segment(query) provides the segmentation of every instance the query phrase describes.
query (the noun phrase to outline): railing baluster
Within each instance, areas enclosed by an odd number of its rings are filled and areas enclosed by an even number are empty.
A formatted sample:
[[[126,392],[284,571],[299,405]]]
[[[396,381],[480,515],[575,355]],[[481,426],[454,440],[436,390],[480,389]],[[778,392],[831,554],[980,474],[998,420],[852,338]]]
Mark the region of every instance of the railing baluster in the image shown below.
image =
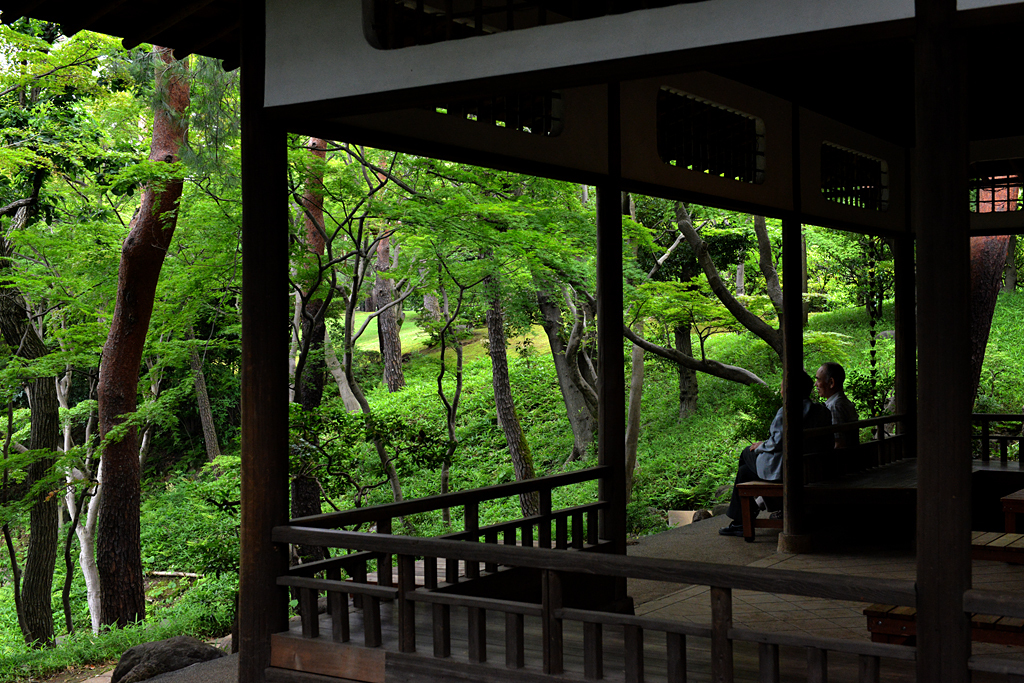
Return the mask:
[[[827,683],[827,651],[816,647],[809,647],[808,652],[807,679],[808,683]]]
[[[451,639],[450,606],[441,604],[433,604],[432,610],[433,650],[434,657],[441,658],[446,658],[450,656],[451,652]]]
[[[541,519],[538,525],[538,547],[547,548],[551,548],[551,516],[552,506],[550,489],[543,489],[539,492],[540,496],[540,513]]]
[[[377,571],[378,584],[382,586],[386,586],[390,587],[394,585],[394,581],[392,565],[392,554],[385,554],[378,560]],[[377,522],[377,533],[392,535],[392,518],[385,518]]]
[[[599,623],[584,622],[583,626],[584,640],[584,678],[594,680],[603,678],[603,626]]]
[[[556,518],[555,526],[556,524],[555,547],[557,549],[566,549],[568,545],[568,520],[566,516],[561,515]]]
[[[445,559],[445,582],[449,584],[454,584],[458,583],[459,577],[459,559],[450,557]]]
[[[510,669],[518,669],[523,668],[525,662],[524,643],[524,615],[509,612],[505,616],[505,657],[506,667]]]
[[[367,584],[367,574],[368,574],[366,562],[365,562],[358,565],[350,572],[355,583]],[[353,594],[353,606],[358,609],[364,607],[364,597],[359,594]]]
[[[509,528],[504,531],[503,538],[503,544],[507,546],[514,546],[517,544],[516,533],[516,528]]]
[[[732,625],[732,610],[731,589],[712,586],[710,590],[712,614],[711,661],[712,679],[713,683],[733,683],[734,677],[732,641],[728,638],[728,632]]]
[[[880,658],[876,656],[860,655],[858,659],[859,661],[859,683],[880,683]]]
[[[408,596],[415,592],[415,558],[410,555],[398,555],[398,613],[399,651],[403,653],[414,653],[416,649],[415,616],[415,602]]]
[[[780,683],[779,650],[778,645],[770,643],[759,643],[759,683]]]
[[[542,575],[542,628],[543,650],[543,671],[547,674],[557,675],[563,673],[563,644],[562,621],[553,615],[554,611],[563,608],[562,585],[561,576],[553,570],[543,570]]]
[[[380,611],[380,599],[374,596],[363,596],[364,643],[366,647],[379,647],[382,641]]]
[[[490,531],[485,534],[485,542],[489,544],[498,544],[498,531]],[[493,573],[497,572],[497,563],[489,562],[484,564],[484,569],[486,572]]]
[[[981,427],[982,435],[981,439],[982,441],[982,454],[981,459],[983,464],[988,464],[990,460],[990,446],[989,439],[990,425],[986,418],[982,418],[982,423]]]
[[[587,511],[587,543],[591,545],[596,545],[599,541],[599,525],[598,520],[599,514],[595,511]]]
[[[328,591],[327,596],[328,611],[331,615],[332,631],[332,641],[337,642],[348,642],[350,638],[350,629],[348,605],[348,594],[340,591]],[[341,581],[341,569],[329,569],[326,574],[328,580]]]
[[[521,545],[524,547],[533,547],[533,523],[526,523],[521,526]]]
[[[429,590],[435,590],[438,586],[438,559],[433,557],[424,557],[423,563],[424,565],[424,587]]]
[[[1000,450],[1000,461],[1003,466],[1006,466],[1008,463],[1008,452],[1009,440],[1005,438],[999,438]]]
[[[582,512],[577,512],[572,515],[571,543],[573,548],[580,549],[584,548],[584,520]]]
[[[485,662],[487,658],[486,637],[486,613],[484,609],[475,607],[467,607],[468,627],[468,657],[470,662],[475,663],[481,663]]]
[[[477,501],[467,502],[464,508],[464,528],[466,532],[475,532],[479,530],[479,509]],[[479,578],[480,570],[479,563],[475,562],[465,561],[465,574],[467,578],[472,579]],[[478,536],[473,538],[473,542],[479,542]]]
[[[686,683],[687,679],[686,662],[686,644],[685,635],[676,633],[666,633],[667,675],[667,683]]]
[[[632,625],[625,625],[624,631],[625,683],[644,683],[644,672],[643,631],[641,627]]]
[[[300,614],[302,630],[302,634],[304,638],[317,638],[319,634],[318,591],[308,588],[299,588],[300,604]]]

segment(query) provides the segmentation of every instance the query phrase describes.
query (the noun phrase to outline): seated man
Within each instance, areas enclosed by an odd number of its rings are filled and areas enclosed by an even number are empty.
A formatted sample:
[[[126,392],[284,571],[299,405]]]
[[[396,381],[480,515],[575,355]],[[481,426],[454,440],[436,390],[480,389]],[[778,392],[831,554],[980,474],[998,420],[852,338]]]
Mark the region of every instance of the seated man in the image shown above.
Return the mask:
[[[783,477],[783,420],[784,408],[780,408],[770,426],[770,435],[765,441],[755,443],[743,449],[739,457],[739,465],[735,480],[735,484],[759,480],[774,482],[781,481]],[[831,414],[822,404],[810,400],[809,395],[815,383],[805,371],[797,374],[794,390],[802,397],[804,428],[824,426],[831,424]],[[730,505],[726,513],[733,521],[728,526],[720,528],[720,535],[743,536],[742,510],[738,493],[734,485]],[[823,447],[827,448],[831,447],[831,438],[822,444],[820,439],[809,439],[804,445],[804,452],[815,452]],[[754,508],[751,513],[756,517],[759,509]]]
[[[815,383],[819,396],[826,399],[825,405],[830,411],[833,425],[856,422],[859,418],[856,408],[846,396],[843,390],[843,386],[845,379],[845,372],[840,364],[833,362],[826,362],[816,372]],[[857,430],[847,430],[835,432],[835,448],[839,449],[856,447],[859,441]]]

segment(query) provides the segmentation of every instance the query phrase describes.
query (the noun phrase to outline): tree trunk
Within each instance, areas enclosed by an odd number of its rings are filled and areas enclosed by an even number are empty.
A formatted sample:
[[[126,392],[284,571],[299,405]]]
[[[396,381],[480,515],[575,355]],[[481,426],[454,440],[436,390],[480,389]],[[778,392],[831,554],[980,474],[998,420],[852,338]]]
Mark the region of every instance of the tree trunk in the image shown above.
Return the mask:
[[[405,386],[401,358],[402,352],[398,321],[398,307],[394,306],[381,312],[377,319],[380,351],[384,367],[384,380],[391,393],[398,391]],[[394,300],[394,281],[386,276],[391,268],[391,237],[384,237],[377,243],[377,273],[375,291],[375,301],[378,312]]]
[[[679,417],[681,421],[695,412],[698,398],[698,383],[696,371],[678,364],[679,390]],[[689,326],[681,326],[674,329],[675,350],[687,356],[693,357],[692,338]]]
[[[173,235],[183,183],[175,179],[145,186],[140,204],[122,248],[116,303],[107,340],[103,348],[98,395],[100,435],[102,439],[114,428],[123,422],[122,416],[135,411],[139,369],[151,315],[156,287],[163,261]],[[135,429],[131,428],[119,442],[107,444],[103,456],[107,485],[100,512],[97,562],[101,578],[102,600],[101,621],[105,624],[124,626],[145,617],[144,588],[140,552],[139,506],[140,502],[140,472]],[[156,108],[150,161],[172,163],[179,159],[179,149],[186,135],[186,121],[183,114],[189,102],[188,79],[171,72],[171,50],[153,46],[162,63],[157,64],[156,88],[161,104]]]
[[[330,341],[329,331],[325,327],[324,351],[326,364],[338,387],[340,396],[342,399],[347,412],[360,412],[360,406],[353,393],[348,381],[341,363],[338,358]]]
[[[202,425],[208,461],[212,461],[221,454],[220,450],[204,373],[202,358],[194,344],[190,350],[191,365],[194,381],[194,386],[198,410]]]
[[[1011,292],[1015,291],[1017,280],[1016,253],[1017,247],[1017,236],[1013,233],[1009,238],[1008,250],[1005,267],[1005,276],[1002,291]]]
[[[625,434],[625,487],[626,503],[631,502],[632,490],[637,459],[637,451],[640,428],[641,407],[644,376],[644,351],[640,346],[633,344],[631,351],[631,377],[628,396],[627,420]],[[643,320],[638,320],[634,325],[638,334],[643,334]]]
[[[736,282],[735,292],[736,296],[745,296],[745,252],[740,255],[740,260],[737,266],[735,283]]]
[[[52,645],[54,634],[52,611],[52,581],[58,546],[58,534],[57,517],[59,497],[44,489],[35,495],[30,513],[30,540],[23,576],[22,598],[25,611],[26,641],[38,645]],[[34,380],[30,394],[31,422],[30,449],[57,453],[60,443],[59,416],[55,379],[51,377]],[[36,483],[52,473],[55,463],[54,457],[39,457],[28,468],[28,480]]]
[[[558,381],[574,441],[573,448],[567,459],[567,463],[584,458],[593,442],[597,426],[595,412],[588,403],[585,396],[573,379],[573,374],[566,357],[566,344],[562,339],[562,317],[560,309],[553,302],[549,294],[542,286],[538,285],[537,296],[542,325],[550,345]]]
[[[536,477],[531,452],[522,430],[512,397],[507,362],[506,341],[500,295],[496,291],[486,316],[490,353],[492,364],[492,382],[497,414],[503,431],[512,461],[517,482]],[[525,516],[539,515],[539,497],[537,492],[520,495],[521,512]]]
[[[23,611],[22,628],[26,642],[37,646],[52,645],[54,636],[51,602],[52,582],[58,547],[58,511],[59,499],[44,488],[33,497],[30,510],[30,534],[27,558],[23,572],[20,599]],[[34,380],[26,387],[31,411],[29,449],[56,453],[60,447],[61,438],[57,392],[57,377],[46,377]],[[28,319],[26,303],[17,289],[5,282],[0,289],[0,330],[7,345],[21,358],[34,359],[47,355],[49,350]],[[44,455],[35,459],[28,467],[26,484],[30,487],[51,474],[55,464],[55,457]],[[18,209],[12,229],[19,229],[28,221],[30,209],[26,206]],[[0,271],[10,270],[10,244],[3,239]]]

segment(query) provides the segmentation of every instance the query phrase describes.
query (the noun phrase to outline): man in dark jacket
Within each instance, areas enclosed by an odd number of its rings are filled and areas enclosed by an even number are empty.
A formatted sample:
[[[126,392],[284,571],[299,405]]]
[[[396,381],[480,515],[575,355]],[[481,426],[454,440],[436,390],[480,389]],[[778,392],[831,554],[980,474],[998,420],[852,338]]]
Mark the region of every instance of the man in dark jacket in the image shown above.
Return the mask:
[[[726,513],[733,521],[719,530],[720,535],[743,536],[741,503],[735,485],[749,481],[760,480],[779,483],[783,478],[783,421],[784,409],[780,408],[771,424],[769,437],[765,440],[744,448],[739,457],[739,463],[729,508]],[[815,381],[805,372],[801,371],[797,376],[795,389],[802,398],[804,429],[832,424],[831,414],[825,406],[809,399]],[[804,452],[815,452],[832,447],[832,438],[816,438],[805,441]],[[754,508],[751,513],[756,517],[759,509]]]

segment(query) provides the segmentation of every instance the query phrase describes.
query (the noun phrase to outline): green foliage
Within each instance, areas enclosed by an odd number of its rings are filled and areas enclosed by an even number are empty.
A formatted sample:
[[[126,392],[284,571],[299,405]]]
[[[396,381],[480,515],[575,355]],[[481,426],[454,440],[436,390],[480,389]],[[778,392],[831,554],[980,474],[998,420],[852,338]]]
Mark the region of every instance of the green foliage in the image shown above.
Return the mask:
[[[736,406],[736,438],[747,444],[764,440],[768,434],[771,423],[782,404],[782,397],[777,388],[755,384],[743,387],[741,397]]]

